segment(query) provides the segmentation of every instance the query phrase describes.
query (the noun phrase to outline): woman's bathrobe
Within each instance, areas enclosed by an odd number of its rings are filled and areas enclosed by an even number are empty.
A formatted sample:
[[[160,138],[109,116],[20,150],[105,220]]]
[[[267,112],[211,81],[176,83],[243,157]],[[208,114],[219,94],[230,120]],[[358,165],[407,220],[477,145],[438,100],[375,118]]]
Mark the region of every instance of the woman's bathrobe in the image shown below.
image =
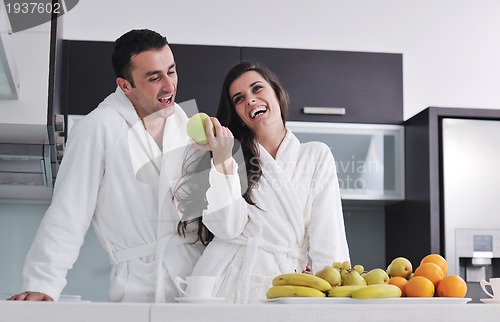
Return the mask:
[[[66,283],[66,274],[75,262],[87,231],[91,224],[96,236],[108,255],[111,266],[109,300],[114,301],[138,302],[173,301],[178,294],[172,282],[173,278],[190,274],[204,247],[199,243],[190,243],[197,239],[195,231],[188,232],[186,238],[179,236],[176,230],[180,217],[172,201],[171,183],[180,175],[184,148],[190,144],[185,129],[187,117],[180,107],[176,104],[174,114],[167,118],[163,136],[163,153],[147,132],[129,100],[118,87],[115,92],[109,96],[93,111],[79,121],[69,135],[67,147],[56,181],[52,202],[42,221],[32,246],[27,256],[23,272],[23,290],[43,292],[57,300]]]
[[[216,296],[226,298],[227,302],[252,303],[264,298],[273,278],[281,273],[302,272],[310,256],[313,271],[317,271],[334,262],[349,260],[349,255],[345,232],[336,167],[331,151],[325,144],[317,142],[301,144],[289,130],[280,146],[275,159],[260,145],[260,160],[262,167],[262,174],[257,187],[252,190],[251,197],[257,206],[248,205],[241,196],[239,177],[235,175],[224,176],[212,168],[209,175],[210,187],[206,193],[208,206],[203,216],[203,223],[214,233],[215,238],[207,247],[193,271],[193,275],[216,275],[218,279],[215,290]]]

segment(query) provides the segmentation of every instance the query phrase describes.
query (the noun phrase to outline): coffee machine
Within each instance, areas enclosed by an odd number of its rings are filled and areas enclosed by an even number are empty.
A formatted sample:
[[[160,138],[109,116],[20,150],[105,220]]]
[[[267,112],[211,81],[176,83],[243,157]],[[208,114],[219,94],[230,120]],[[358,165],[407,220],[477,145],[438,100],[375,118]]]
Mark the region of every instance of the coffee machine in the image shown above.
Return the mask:
[[[455,233],[456,247],[456,262],[458,266],[456,271],[467,283],[468,289],[466,297],[472,298],[472,302],[479,302],[481,298],[486,298],[488,297],[482,290],[479,283],[482,279],[488,280],[493,277],[500,277],[500,230],[490,229],[456,229]]]

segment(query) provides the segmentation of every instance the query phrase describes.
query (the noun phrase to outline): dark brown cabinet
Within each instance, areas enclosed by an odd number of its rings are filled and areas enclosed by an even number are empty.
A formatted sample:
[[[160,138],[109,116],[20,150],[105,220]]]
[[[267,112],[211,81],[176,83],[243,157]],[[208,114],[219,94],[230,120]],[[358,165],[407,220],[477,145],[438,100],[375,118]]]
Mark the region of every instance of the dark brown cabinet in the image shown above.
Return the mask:
[[[83,41],[73,41],[65,40],[63,50],[63,91],[62,100],[66,108],[67,114],[85,115],[91,111],[106,97],[116,89],[115,76],[111,62],[111,56],[113,49],[113,42]],[[215,116],[218,105],[222,82],[226,72],[233,66],[239,62],[241,50],[237,47],[220,46],[186,45],[170,44],[177,66],[179,77],[176,102],[180,103],[195,99],[199,110]]]
[[[176,102],[180,103],[194,99],[199,110],[215,116],[217,110],[223,78],[230,68],[242,60],[250,60],[257,61],[267,66],[278,76],[289,93],[291,100],[289,120],[302,121],[396,124],[401,124],[403,120],[402,55],[398,54],[316,50],[193,45],[170,44],[176,60],[179,79]],[[116,89],[114,72],[111,65],[112,42],[64,40],[63,55],[63,75],[62,102],[68,114],[84,115],[91,111],[108,95]],[[344,116],[309,114],[303,112],[303,107],[344,107],[346,112]]]
[[[222,83],[227,72],[240,61],[240,50],[238,47],[222,46],[212,46],[171,44],[170,46],[175,56],[179,78],[176,102],[181,103],[195,98],[198,110],[206,113],[215,117],[217,111],[222,87]]]
[[[113,49],[113,43],[111,42],[64,40],[63,45],[62,96],[61,101],[66,114],[85,115],[91,111],[106,97],[116,90],[115,76],[111,61],[111,56]]]
[[[336,51],[264,48],[242,47],[242,60],[255,61],[265,65],[276,74],[289,94],[291,103],[288,120],[303,121],[369,123],[401,124],[403,120],[402,54],[396,54]],[[345,115],[339,116],[335,115],[305,114],[303,107],[340,107],[345,108]]]

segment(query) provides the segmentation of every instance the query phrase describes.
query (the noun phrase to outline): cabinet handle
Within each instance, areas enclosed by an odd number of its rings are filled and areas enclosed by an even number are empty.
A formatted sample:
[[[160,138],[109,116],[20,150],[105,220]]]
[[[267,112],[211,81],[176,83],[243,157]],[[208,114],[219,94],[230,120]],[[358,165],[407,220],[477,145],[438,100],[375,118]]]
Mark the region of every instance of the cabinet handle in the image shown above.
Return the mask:
[[[64,115],[60,114],[56,114],[55,116],[54,114],[54,128],[56,132],[64,132],[65,130],[65,126]]]
[[[346,112],[344,107],[304,107],[303,109],[303,113],[306,114],[319,114],[338,115],[345,115]]]

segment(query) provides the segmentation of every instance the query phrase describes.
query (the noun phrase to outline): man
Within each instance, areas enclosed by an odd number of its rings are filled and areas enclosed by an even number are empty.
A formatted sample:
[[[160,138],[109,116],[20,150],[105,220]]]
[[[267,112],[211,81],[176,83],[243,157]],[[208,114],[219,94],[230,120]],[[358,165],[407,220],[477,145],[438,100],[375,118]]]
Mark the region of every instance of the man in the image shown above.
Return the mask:
[[[23,288],[26,292],[13,296],[9,300],[22,300],[57,301],[66,283],[66,274],[76,260],[85,235],[91,223],[98,239],[108,255],[111,266],[109,299],[113,301],[136,302],[159,302],[172,301],[178,295],[173,283],[176,276],[183,277],[190,274],[204,247],[197,241],[196,227],[190,227],[182,237],[177,232],[179,214],[172,200],[171,184],[181,170],[181,153],[174,153],[189,145],[189,140],[185,132],[187,116],[174,101],[177,87],[177,77],[175,61],[165,37],[149,30],[132,30],[116,40],[112,60],[116,75],[117,89],[94,110],[78,122],[71,133],[55,186],[53,200],[42,221],[26,260],[23,272]]]

